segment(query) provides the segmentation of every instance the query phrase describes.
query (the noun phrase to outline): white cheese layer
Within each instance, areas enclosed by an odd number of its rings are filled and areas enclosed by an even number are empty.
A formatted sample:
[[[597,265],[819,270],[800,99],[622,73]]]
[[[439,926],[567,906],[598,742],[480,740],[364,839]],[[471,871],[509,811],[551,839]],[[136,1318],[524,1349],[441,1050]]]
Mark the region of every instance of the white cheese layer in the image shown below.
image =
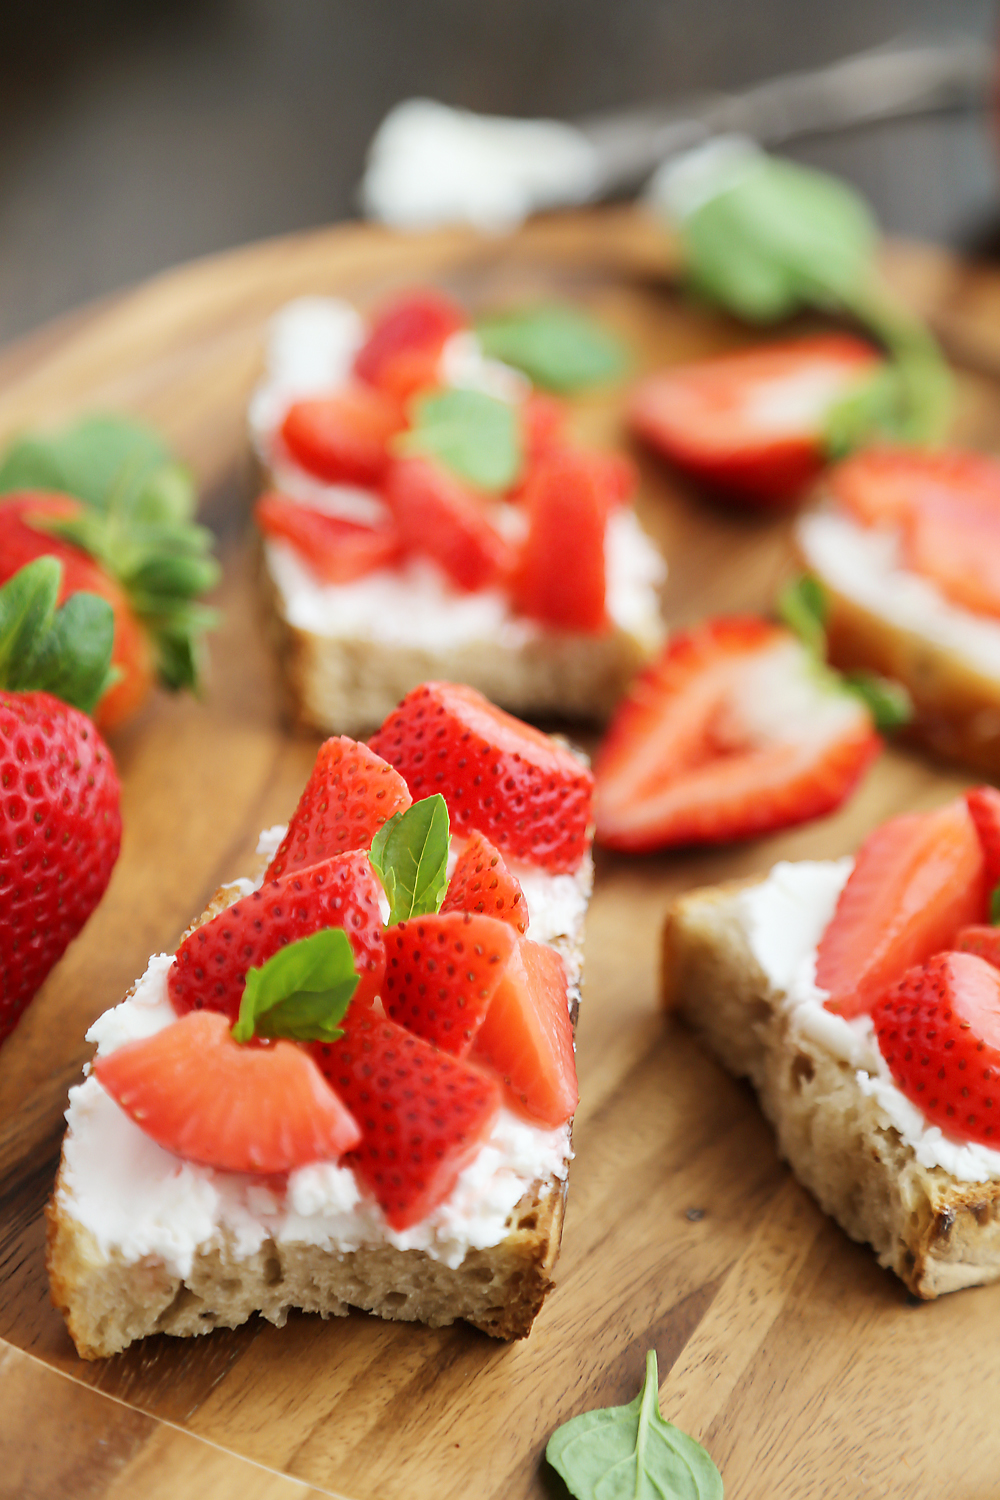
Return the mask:
[[[401,1233],[390,1228],[377,1202],[347,1166],[318,1162],[289,1173],[287,1179],[223,1172],[183,1161],[148,1138],[91,1076],[71,1091],[59,1192],[60,1208],[87,1227],[105,1255],[117,1251],[129,1263],[151,1256],[163,1261],[172,1275],[187,1277],[197,1254],[227,1240],[238,1258],[252,1256],[265,1242],[306,1244],[341,1253],[388,1244],[402,1250],[419,1249],[454,1269],[470,1249],[491,1247],[504,1239],[509,1214],[533,1182],[565,1179],[571,1157],[569,1125],[551,1130],[532,1124],[503,1107],[488,1139],[461,1174],[449,1198],[422,1222]],[[529,913],[528,937],[544,943],[564,937],[579,943],[593,874],[589,856],[575,874],[554,876],[528,864],[514,863]],[[128,1041],[152,1035],[177,1019],[167,993],[167,974],[174,955],[155,955],[130,997],[101,1016],[86,1034],[103,1056]],[[285,830],[279,827],[262,834],[258,851],[272,856]],[[254,888],[251,881],[240,881],[242,895]],[[578,984],[579,972],[569,972],[570,985]]]
[[[816,950],[854,863],[850,857],[834,861],[781,862],[774,866],[766,880],[738,894],[740,917],[750,947],[760,967],[790,1013],[792,1029],[854,1068],[859,1089],[877,1102],[884,1126],[894,1128],[925,1168],[942,1167],[959,1181],[982,1182],[1000,1178],[1000,1153],[978,1143],[953,1139],[932,1123],[897,1087],[879,1049],[870,1015],[849,1019],[830,1013],[823,1005],[828,993],[816,986]]]

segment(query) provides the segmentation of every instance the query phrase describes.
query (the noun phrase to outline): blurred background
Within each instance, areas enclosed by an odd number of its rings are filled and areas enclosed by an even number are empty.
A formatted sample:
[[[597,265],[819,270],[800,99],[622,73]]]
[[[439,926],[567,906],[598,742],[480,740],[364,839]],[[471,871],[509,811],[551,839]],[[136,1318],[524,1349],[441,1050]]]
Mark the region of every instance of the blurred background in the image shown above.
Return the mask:
[[[474,0],[88,0],[48,0],[38,5],[0,0],[0,343],[78,304],[186,259],[256,239],[352,217],[367,144],[386,112],[401,99],[416,94],[490,113],[567,118],[624,105],[668,100],[705,89],[737,89],[790,70],[811,67],[899,38],[970,37],[993,45],[997,19],[991,0],[754,0]],[[995,244],[999,173],[986,113],[968,110],[859,127],[795,143],[788,154],[843,174],[868,195],[886,229],[984,253]]]

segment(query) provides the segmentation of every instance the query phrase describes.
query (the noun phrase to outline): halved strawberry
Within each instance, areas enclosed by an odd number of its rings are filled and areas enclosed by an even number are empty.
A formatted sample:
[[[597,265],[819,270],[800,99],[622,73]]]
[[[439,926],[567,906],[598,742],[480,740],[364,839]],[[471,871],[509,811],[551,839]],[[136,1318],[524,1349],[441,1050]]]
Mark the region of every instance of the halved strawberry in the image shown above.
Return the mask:
[[[1000,971],[972,953],[945,951],[930,957],[926,963],[911,969],[873,1005],[872,1016],[880,1048],[898,1087],[929,1119],[951,1135],[993,1146],[1000,1140]]]
[[[279,1174],[316,1161],[336,1160],[359,1143],[361,1132],[351,1115],[331,1089],[307,1051],[293,1043],[281,1040],[266,1047],[243,1047],[232,1039],[225,1016],[206,1011],[189,1014],[149,1037],[129,1043],[94,1061],[93,1072],[102,1086],[145,1133],[165,1149],[182,1158],[224,1171]]]
[[[493,918],[460,911],[443,914],[431,914],[395,924],[385,932],[385,977],[382,992],[383,1007],[389,1016],[408,1030],[455,1056],[465,1056],[487,1011],[517,941],[513,928]]]
[[[508,923],[521,935],[527,931],[529,916],[520,884],[507,868],[500,853],[483,834],[474,833],[459,857],[441,907],[442,912],[461,911],[478,913],[496,918]]]
[[[904,562],[910,569],[935,582],[945,596],[970,611],[1000,616],[1000,497],[1000,492],[989,500],[960,499],[945,493],[925,493],[917,499],[902,522],[902,552]]]
[[[825,427],[832,408],[873,371],[879,357],[869,345],[845,334],[824,334],[721,355],[659,372],[641,382],[633,394],[629,417],[633,431],[679,467],[734,498],[766,504],[793,502],[825,464]]]
[[[351,1164],[379,1202],[391,1227],[401,1231],[426,1218],[451,1192],[461,1171],[469,1164],[489,1134],[502,1102],[499,1082],[483,1070],[447,1054],[393,1022],[351,1006],[344,1021],[345,1035],[337,1042],[315,1044],[311,1051],[328,1082],[358,1121],[362,1138]]]
[[[354,373],[362,380],[403,401],[420,388],[437,382],[437,367],[444,344],[450,336],[468,324],[462,309],[442,294],[429,289],[407,293],[390,303],[377,314],[367,340],[355,358]]]
[[[869,1012],[879,996],[909,968],[952,946],[959,929],[985,921],[987,898],[986,869],[980,841],[963,798],[935,810],[899,815],[877,828],[862,845],[835,912],[817,947],[816,984],[830,992],[826,1007],[848,1017]]]
[[[393,565],[401,556],[402,546],[398,528],[391,522],[375,527],[360,524],[271,491],[260,498],[255,506],[255,518],[262,532],[269,537],[289,542],[313,571],[325,582],[340,584],[351,582],[375,570]]]
[[[407,695],[371,740],[371,748],[399,770],[416,800],[440,792],[447,802],[453,829],[464,836],[482,830],[500,849],[554,872],[576,870],[587,851],[593,792],[592,775],[576,756],[546,735],[492,705],[484,696],[468,686],[428,681]]]
[[[302,870],[333,855],[355,849],[367,849],[379,828],[394,814],[410,806],[412,799],[403,779],[369,747],[343,736],[330,738],[320,748],[311,776],[300,798],[285,835],[265,873],[265,881],[272,880],[289,871]]]
[[[955,500],[984,501],[1000,507],[1000,461],[984,454],[955,450],[929,450],[876,446],[855,453],[830,470],[824,482],[830,495],[864,525],[899,525],[923,495],[947,496]]]
[[[393,513],[405,550],[433,558],[459,588],[473,592],[497,584],[510,573],[514,560],[510,545],[491,522],[483,501],[440,465],[424,457],[393,458],[384,483],[384,497]]]
[[[529,526],[512,583],[513,600],[519,612],[557,629],[597,632],[607,627],[605,537],[609,499],[599,484],[591,457],[568,449],[556,450],[540,461],[525,488],[522,502],[527,510]]]
[[[561,957],[554,949],[521,938],[505,970],[483,1022],[477,1031],[470,1056],[494,1070],[502,1078],[510,1107],[534,1121],[553,1128],[567,1121],[577,1108],[578,1096],[572,1028],[568,1008],[566,971]]]
[[[343,387],[327,396],[300,400],[291,406],[281,427],[281,438],[290,455],[308,472],[329,483],[378,484],[387,468],[389,438],[404,425],[399,407],[365,384]]]
[[[674,636],[661,657],[640,675],[617,710],[595,762],[598,840],[612,848],[638,852],[677,845],[747,838],[824,815],[845,799],[882,746],[866,706],[822,675],[808,652],[789,631],[754,617],[720,618]]]
[[[168,975],[169,996],[178,1014],[204,1008],[222,1012],[234,1023],[238,1017],[248,969],[260,967],[281,948],[324,928],[343,928],[351,943],[360,980],[351,1004],[369,1006],[380,991],[385,970],[385,951],[380,901],[381,890],[365,851],[348,852],[272,880],[198,927],[182,941]]]
[[[990,785],[981,785],[966,791],[965,800],[981,843],[986,864],[986,879],[988,888],[991,893],[1000,882],[1000,791]]]
[[[995,926],[977,925],[970,925],[959,930],[951,946],[957,951],[973,953],[995,967],[1000,969],[1000,928]]]

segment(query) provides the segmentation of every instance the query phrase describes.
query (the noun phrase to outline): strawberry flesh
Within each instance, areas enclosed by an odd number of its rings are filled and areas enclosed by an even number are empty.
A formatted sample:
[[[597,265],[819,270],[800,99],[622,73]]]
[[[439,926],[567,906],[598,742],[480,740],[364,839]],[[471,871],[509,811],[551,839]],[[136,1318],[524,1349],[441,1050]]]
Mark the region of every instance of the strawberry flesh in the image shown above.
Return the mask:
[[[332,737],[321,746],[313,770],[283,838],[265,874],[265,881],[273,880],[290,871],[301,870],[341,852],[370,847],[374,835],[389,818],[410,806],[412,798],[402,777],[367,746],[346,737]]]
[[[93,1062],[93,1072],[104,1089],[152,1140],[181,1158],[221,1170],[251,1173],[283,1173],[312,1162],[336,1160],[359,1143],[360,1130],[305,1049],[285,1040],[262,1047],[241,1046],[232,1039],[225,1016],[207,1011],[191,1013],[149,1037],[127,1043]]]
[[[335,584],[349,583],[377,569],[393,566],[401,557],[401,540],[395,524],[390,522],[380,526],[366,526],[273,492],[260,497],[255,508],[255,519],[264,535],[290,544],[310,568],[325,582]]]
[[[370,1007],[381,987],[386,965],[379,886],[365,851],[353,851],[272,880],[195,929],[182,941],[168,975],[168,991],[177,1014],[204,1008],[224,1013],[232,1023],[237,1019],[249,969],[258,968],[283,947],[322,929],[342,927],[351,944],[360,980],[351,1005]]]
[[[351,1007],[345,1019],[345,1034],[338,1042],[315,1044],[312,1053],[329,1084],[354,1116],[361,1131],[361,1143],[349,1162],[378,1201],[391,1227],[401,1231],[425,1219],[451,1192],[462,1170],[474,1157],[492,1128],[502,1102],[499,1082],[481,1069],[447,1054],[393,1022]]]
[[[960,928],[982,923],[986,915],[987,891],[985,862],[976,829],[963,798],[932,811],[904,814],[878,827],[862,845],[833,917],[817,947],[816,984],[830,992],[826,1007],[848,1017],[870,1012],[877,998],[909,968],[952,946]]]
[[[409,293],[386,306],[376,316],[367,339],[355,358],[354,373],[361,380],[402,400],[421,387],[437,383],[437,365],[446,340],[468,323],[465,315],[457,305],[440,293],[424,290]]]
[[[982,785],[966,791],[965,800],[981,843],[986,864],[986,878],[988,887],[991,893],[1000,882],[1000,791],[991,786]]]
[[[959,930],[952,945],[956,951],[973,953],[995,967],[1000,968],[1000,928],[994,926],[978,925],[970,925]]]
[[[846,798],[881,747],[867,709],[855,698],[822,683],[808,654],[789,632],[754,617],[720,618],[673,637],[660,658],[639,676],[617,710],[596,759],[598,841],[618,850],[640,852],[679,845],[749,838],[829,813]]]
[[[534,1122],[555,1129],[574,1114],[578,1096],[572,1026],[568,1009],[567,977],[562,959],[554,949],[521,938],[505,970],[472,1047],[471,1058],[494,1070],[502,1079],[509,1107]]]
[[[297,401],[289,408],[280,431],[281,441],[293,459],[309,473],[326,482],[373,486],[379,483],[388,465],[388,441],[403,423],[397,406],[366,385],[346,386],[327,396]]]
[[[513,581],[513,599],[518,611],[553,628],[593,633],[607,628],[605,537],[609,499],[589,456],[566,450],[555,452],[541,462],[527,484],[522,500],[530,522]]]
[[[48,973],[87,920],[107,887],[120,847],[119,783],[111,754],[90,718],[46,693],[0,692],[0,1044],[6,1038]]]
[[[454,912],[425,915],[390,927],[385,933],[385,977],[382,996],[385,1011],[395,1022],[454,1056],[465,1056],[485,1016],[517,941],[513,928],[491,917]]]
[[[993,1146],[1000,1140],[1000,971],[970,952],[944,951],[909,971],[873,1005],[872,1016],[881,1051],[898,1086],[928,1119],[951,1135]]]
[[[874,369],[878,359],[871,347],[847,335],[827,334],[729,353],[660,372],[640,382],[631,400],[630,421],[634,432],[680,468],[728,496],[758,504],[786,504],[795,500],[825,464],[825,430],[830,409]]]
[[[593,791],[591,772],[566,748],[496,707],[470,686],[428,681],[407,695],[371,740],[371,748],[399,771],[416,800],[440,792],[447,802],[453,829],[464,836],[480,830],[501,850],[556,873],[575,870],[587,851]]]
[[[484,835],[476,833],[470,839],[458,859],[441,906],[441,912],[457,911],[472,912],[496,918],[508,923],[521,935],[527,931],[529,916],[520,884],[507,868],[499,851]]]
[[[514,565],[511,547],[489,518],[483,501],[440,465],[424,457],[393,458],[388,471],[383,492],[398,527],[405,552],[427,556],[437,563],[459,589],[472,592],[496,585],[506,578]]]

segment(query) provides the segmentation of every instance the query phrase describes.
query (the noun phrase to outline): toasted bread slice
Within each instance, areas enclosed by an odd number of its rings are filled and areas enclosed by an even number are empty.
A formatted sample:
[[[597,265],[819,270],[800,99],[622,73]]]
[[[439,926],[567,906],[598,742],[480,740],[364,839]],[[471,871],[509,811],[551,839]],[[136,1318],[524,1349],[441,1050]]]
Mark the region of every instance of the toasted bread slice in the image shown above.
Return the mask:
[[[775,1129],[779,1151],[822,1207],[856,1240],[872,1244],[881,1265],[891,1268],[914,1294],[926,1299],[1000,1279],[1000,1180],[961,1182],[940,1166],[926,1168],[870,1095],[861,1090],[855,1067],[804,1033],[754,956],[743,922],[740,899],[742,884],[691,891],[674,900],[663,931],[662,992],[664,1005],[682,1015],[729,1072],[752,1081],[765,1114]]]
[[[189,1336],[240,1325],[256,1312],[281,1327],[291,1309],[343,1317],[355,1306],[381,1317],[444,1326],[462,1318],[495,1338],[525,1338],[552,1284],[551,1273],[560,1249],[570,1151],[569,1136],[561,1170],[529,1184],[507,1217],[502,1238],[495,1245],[468,1249],[457,1268],[421,1249],[400,1249],[387,1242],[342,1252],[299,1240],[267,1238],[253,1254],[241,1253],[231,1233],[217,1233],[198,1247],[189,1270],[181,1276],[157,1253],[128,1258],[116,1244],[102,1246],[91,1229],[74,1214],[74,1196],[67,1178],[65,1149],[48,1209],[47,1264],[53,1303],[63,1314],[79,1354],[88,1360],[105,1357],[154,1332]],[[570,981],[571,1017],[576,1028],[585,900],[571,930],[554,936],[551,944],[564,956]],[[235,902],[246,889],[239,884],[222,887],[188,932]]]

